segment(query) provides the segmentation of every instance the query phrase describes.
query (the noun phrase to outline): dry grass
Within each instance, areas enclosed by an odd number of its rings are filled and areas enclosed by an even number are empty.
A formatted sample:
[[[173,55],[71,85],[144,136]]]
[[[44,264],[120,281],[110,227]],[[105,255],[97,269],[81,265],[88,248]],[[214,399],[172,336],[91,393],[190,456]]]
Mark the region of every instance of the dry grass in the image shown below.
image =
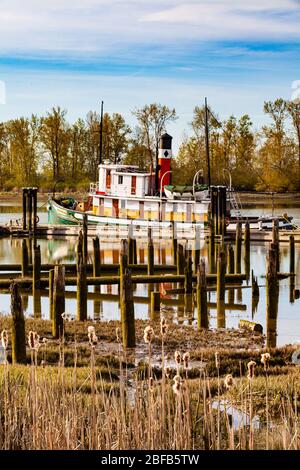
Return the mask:
[[[261,363],[262,339],[249,333],[235,331],[199,332],[190,327],[171,325],[162,343],[159,324],[152,324],[156,336],[150,344],[145,344],[143,339],[146,322],[137,321],[137,350],[124,352],[116,339],[117,322],[101,323],[67,323],[64,341],[51,340],[50,321],[30,319],[26,321],[26,330],[37,331],[41,338],[49,338],[36,352],[28,350],[28,366],[6,364],[0,367],[0,449],[257,449],[300,449],[298,411],[300,406],[298,398],[300,390],[299,367],[291,365],[291,347],[272,351],[268,372]],[[230,416],[221,409],[225,400],[227,409],[233,407],[246,413],[248,422],[237,429],[232,425]],[[173,358],[175,350],[190,353],[189,365],[185,368],[182,360],[176,363]],[[247,364],[251,359],[257,363],[253,382],[246,378]],[[94,325],[98,343],[93,347],[88,343],[87,328]],[[0,330],[10,330],[10,318],[0,317]],[[233,374],[234,383],[228,390],[224,384],[225,374]],[[249,416],[260,418],[260,428],[256,431]],[[215,351],[219,351],[219,361],[215,361]],[[221,349],[216,346],[220,343],[225,346]]]

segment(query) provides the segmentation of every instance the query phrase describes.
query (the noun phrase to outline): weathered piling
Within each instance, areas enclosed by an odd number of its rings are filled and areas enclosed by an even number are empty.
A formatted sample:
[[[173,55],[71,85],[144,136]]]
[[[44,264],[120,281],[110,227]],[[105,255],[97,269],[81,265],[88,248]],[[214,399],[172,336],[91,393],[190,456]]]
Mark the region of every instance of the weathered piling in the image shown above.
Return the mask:
[[[218,253],[217,264],[217,324],[218,328],[225,328],[225,291],[226,259],[225,252],[222,248]]]
[[[161,301],[160,296],[160,292],[155,292],[153,290],[150,294],[150,309],[151,319],[153,320],[157,320],[158,317],[160,312],[160,307]]]
[[[184,290],[185,288],[185,294],[192,294],[193,290],[193,272],[192,265],[193,265],[192,261],[190,257],[189,256],[186,262],[186,265],[184,269],[185,277]]]
[[[22,276],[24,277],[28,276],[29,272],[28,266],[29,268],[29,261],[28,248],[27,243],[25,239],[22,239],[22,263],[21,261]]]
[[[83,223],[82,227],[83,243],[83,262],[86,266],[88,259],[88,237],[87,239],[88,233],[88,221],[87,214],[83,214]]]
[[[295,275],[294,277],[295,271],[295,240],[293,235],[292,234],[289,238],[289,255],[290,253],[289,260],[289,273],[294,275],[290,276],[289,289],[289,297],[290,303],[294,303],[295,299],[294,290],[295,292]]]
[[[101,274],[101,267],[100,248],[100,244],[99,237],[95,237],[94,239],[93,237],[93,276],[95,277],[99,277]]]
[[[27,188],[22,188],[22,226],[23,230],[26,230],[27,228]]]
[[[201,259],[198,266],[197,275],[197,315],[198,327],[199,329],[203,328],[207,329],[209,325],[208,319],[207,300],[207,289],[205,264],[205,260]]]
[[[80,257],[78,261],[77,272],[77,320],[82,321],[87,320],[87,290],[88,292],[87,283],[86,266],[82,257]]]
[[[77,246],[76,249],[76,258],[77,270],[80,258],[82,261],[83,257],[83,235],[82,230],[80,230],[78,236]]]
[[[227,247],[227,272],[230,274],[234,274],[235,263],[234,262],[234,252],[233,248],[231,244],[230,243]],[[228,292],[228,303],[234,303],[235,295],[235,290],[233,289],[229,289]]]
[[[266,301],[267,333],[267,347],[276,347],[277,324],[278,304],[278,297],[279,293],[277,275],[277,256],[276,249],[272,248],[269,251],[267,259],[266,289]]]
[[[272,243],[273,247],[271,247],[275,250],[276,256],[276,264],[277,274],[280,270],[280,254],[279,235],[279,224],[277,219],[275,219],[274,221],[273,219],[272,236]]]
[[[263,334],[263,328],[261,324],[247,320],[242,320],[242,318],[239,322],[239,328],[242,329],[246,329],[252,331],[256,333]]]
[[[133,242],[133,263],[131,264],[136,265],[137,265],[137,241],[134,237]]]
[[[147,259],[148,271],[147,269],[148,275],[153,275],[154,273],[154,247],[153,240],[154,239],[150,238],[148,240],[148,254]]]
[[[31,231],[32,231],[32,211],[33,207],[32,200],[32,188],[28,188],[27,194],[27,198],[28,214],[27,212],[28,218],[28,230]]]
[[[53,320],[54,315],[53,308],[53,299],[54,281],[54,269],[49,271],[49,316],[50,320]]]
[[[128,266],[129,262],[129,251],[128,242],[126,239],[122,239],[121,241],[120,254],[120,279]]]
[[[26,364],[26,349],[25,326],[25,322],[21,298],[17,284],[12,283],[10,288],[11,296],[11,303],[12,325],[12,361],[15,365],[15,363]]]
[[[200,259],[200,227],[196,225],[195,234],[194,247],[193,254],[194,272],[197,273],[198,266]]]
[[[37,212],[37,188],[32,188],[32,192],[33,208],[33,222],[32,220],[33,227],[33,231],[34,235],[36,233],[37,223],[37,217],[38,219]]]
[[[135,323],[134,312],[133,291],[132,287],[131,272],[127,267],[121,277],[120,294],[120,306],[121,314],[122,332],[123,348],[130,348],[135,347]]]
[[[173,221],[172,224],[172,248],[173,262],[176,266],[177,254],[177,223]]]
[[[250,225],[248,221],[245,223],[244,230],[244,259],[245,273],[247,277],[247,281],[249,280],[250,276]]]
[[[215,253],[216,252],[215,245],[215,234],[214,221],[212,218],[211,221],[210,225],[209,244],[208,254],[209,260],[209,271],[210,273],[214,273],[216,272]]]
[[[184,274],[185,267],[186,261],[185,262],[184,248],[182,244],[178,244],[177,247],[177,274],[180,275]]]
[[[240,273],[241,271],[241,258],[242,238],[242,226],[240,221],[237,221],[236,226],[236,231],[235,250],[235,271],[236,273]]]
[[[62,315],[65,311],[65,270],[64,266],[60,265],[56,265],[54,269],[53,290],[53,299],[52,330],[52,336],[57,339],[63,335],[63,320]]]

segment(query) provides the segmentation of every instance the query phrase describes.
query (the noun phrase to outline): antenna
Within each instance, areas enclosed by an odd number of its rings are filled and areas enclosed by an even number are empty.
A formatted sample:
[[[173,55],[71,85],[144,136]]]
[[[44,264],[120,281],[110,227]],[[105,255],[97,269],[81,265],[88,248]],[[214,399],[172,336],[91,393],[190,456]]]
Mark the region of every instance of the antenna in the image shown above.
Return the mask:
[[[207,170],[207,176],[208,184],[209,188],[211,184],[210,163],[209,142],[209,130],[208,117],[208,113],[207,98],[205,98],[205,138],[206,150]]]
[[[101,115],[100,124],[99,147],[99,164],[102,164],[102,150],[103,144],[102,146],[103,138],[103,101],[101,101]]]

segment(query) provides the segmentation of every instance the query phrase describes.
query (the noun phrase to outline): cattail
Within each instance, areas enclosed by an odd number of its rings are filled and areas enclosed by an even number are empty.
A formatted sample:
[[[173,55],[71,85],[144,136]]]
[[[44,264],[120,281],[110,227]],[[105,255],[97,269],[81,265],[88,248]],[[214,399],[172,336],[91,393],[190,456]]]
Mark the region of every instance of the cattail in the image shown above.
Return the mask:
[[[162,318],[160,324],[161,331],[161,335],[164,337],[166,335],[168,327],[166,321],[166,319],[164,318]]]
[[[7,350],[8,346],[8,334],[7,330],[3,330],[1,333],[1,343],[4,350]]]
[[[147,326],[144,330],[144,339],[145,343],[151,343],[154,337],[154,331],[152,327],[151,326]]]
[[[181,363],[181,353],[179,351],[175,351],[174,356],[176,364],[180,365]]]
[[[68,313],[65,313],[65,312],[61,314],[61,318],[62,317],[64,321],[71,322],[73,319],[72,315]]]
[[[117,327],[116,330],[116,339],[119,344],[121,341],[120,339],[121,331],[119,327]]]
[[[220,369],[220,357],[218,352],[215,352],[215,365],[217,369]]]
[[[261,354],[261,362],[264,366],[264,370],[267,371],[269,369],[269,365],[270,359],[271,357],[269,353],[263,353],[265,354]]]
[[[170,367],[166,367],[165,370],[165,374],[167,378],[169,378],[171,374],[172,370]]]
[[[98,338],[95,331],[95,327],[93,326],[89,326],[88,329],[88,334],[89,344],[93,347],[97,344],[98,340]]]
[[[254,371],[256,364],[256,362],[254,361],[250,361],[250,363],[249,361],[247,365],[248,371],[248,379],[251,380],[254,378]]]
[[[176,375],[173,380],[174,380],[173,389],[173,391],[177,396],[180,395],[182,384],[181,377],[178,375]]]
[[[30,349],[33,350],[38,351],[39,348],[41,343],[40,342],[40,336],[36,333],[38,332],[30,331],[29,330],[28,339],[28,344]]]
[[[187,369],[188,369],[189,366],[190,354],[191,353],[187,352],[183,354],[183,358],[184,368]]]
[[[154,384],[154,380],[152,376],[149,378],[149,387],[150,389],[153,388]]]
[[[224,380],[224,384],[227,390],[231,388],[232,387],[234,383],[233,376],[230,374],[226,375],[226,376]]]

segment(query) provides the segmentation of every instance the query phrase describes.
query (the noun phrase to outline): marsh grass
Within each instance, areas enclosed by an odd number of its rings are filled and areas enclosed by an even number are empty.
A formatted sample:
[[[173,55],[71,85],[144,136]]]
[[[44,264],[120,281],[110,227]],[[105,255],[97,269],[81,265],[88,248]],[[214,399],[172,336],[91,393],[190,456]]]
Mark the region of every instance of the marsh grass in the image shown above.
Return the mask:
[[[97,341],[88,341],[88,328],[92,322],[81,323],[73,322],[66,325],[64,337],[59,341],[51,339],[49,322],[41,320],[27,320],[25,332],[34,331],[41,337],[39,348],[28,349],[28,365],[11,365],[9,344],[7,352],[8,362],[0,367],[0,449],[236,449],[299,449],[299,400],[300,384],[299,367],[290,364],[291,348],[272,351],[267,372],[260,360],[262,351],[256,339],[248,338],[243,349],[231,346],[215,349],[215,334],[200,334],[171,326],[163,336],[159,325],[152,325],[154,333],[149,344],[144,342],[145,322],[137,322],[138,348],[144,352],[137,364],[133,351],[123,351],[115,322],[94,324]],[[229,412],[232,407],[246,414],[246,421],[236,429]],[[255,373],[250,382],[247,376],[247,362],[256,361]],[[173,357],[174,367],[164,372],[168,354]],[[233,374],[234,380],[230,387],[224,385],[225,374]],[[10,334],[10,321],[2,318],[0,324]],[[259,430],[254,427],[250,418],[258,415],[260,422]],[[240,344],[241,337],[233,333],[234,339]],[[206,364],[203,368],[194,365],[198,362]],[[222,411],[221,403],[225,403],[227,412]],[[174,355],[176,350],[180,354],[175,361]],[[156,364],[159,355],[161,367]]]

